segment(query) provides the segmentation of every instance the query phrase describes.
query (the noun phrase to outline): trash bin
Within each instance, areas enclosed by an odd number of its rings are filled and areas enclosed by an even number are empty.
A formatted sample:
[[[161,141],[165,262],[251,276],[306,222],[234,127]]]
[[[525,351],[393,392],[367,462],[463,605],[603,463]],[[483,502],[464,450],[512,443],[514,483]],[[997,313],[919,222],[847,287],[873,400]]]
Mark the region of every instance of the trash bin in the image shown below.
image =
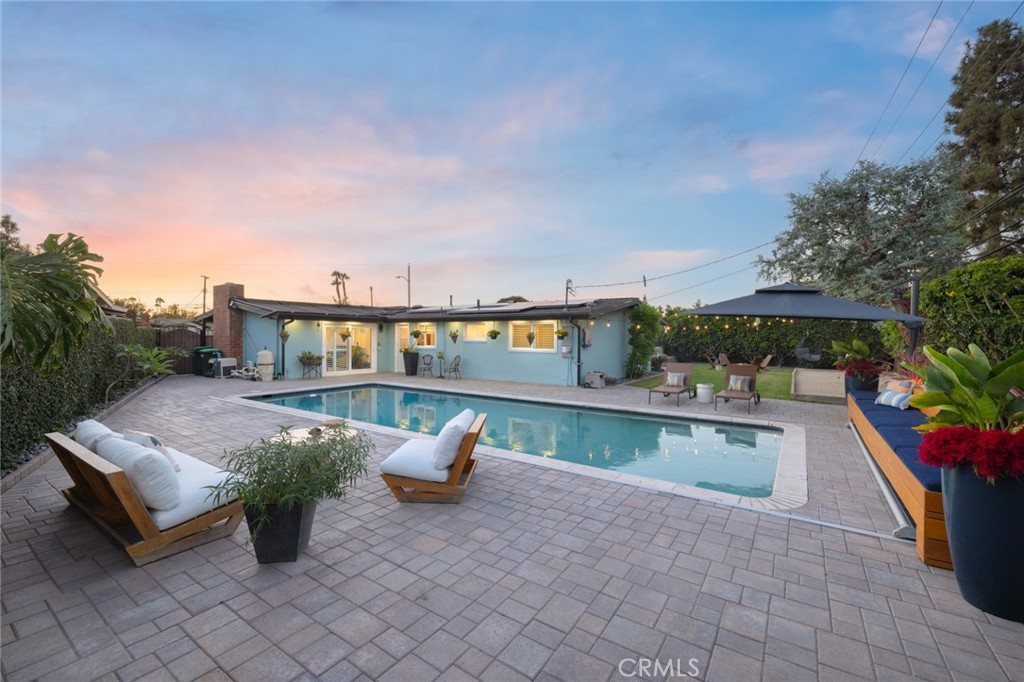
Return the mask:
[[[193,369],[193,374],[197,376],[203,376],[206,368],[205,362],[210,358],[207,352],[214,349],[208,346],[197,346],[192,349]]]
[[[193,370],[194,374],[201,376],[213,377],[213,365],[211,360],[222,355],[220,349],[214,347],[201,346],[193,348]]]

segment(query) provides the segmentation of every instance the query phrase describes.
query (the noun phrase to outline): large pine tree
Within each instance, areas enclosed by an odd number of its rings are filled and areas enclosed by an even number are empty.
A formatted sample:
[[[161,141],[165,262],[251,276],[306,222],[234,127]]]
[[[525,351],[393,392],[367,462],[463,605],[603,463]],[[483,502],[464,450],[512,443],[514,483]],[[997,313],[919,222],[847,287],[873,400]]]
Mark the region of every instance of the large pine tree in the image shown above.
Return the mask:
[[[950,98],[951,110],[946,115],[946,123],[957,138],[946,146],[960,169],[959,179],[963,188],[971,198],[963,213],[972,241],[983,255],[1002,256],[1024,251],[1024,35],[1019,26],[1009,20],[1000,20],[980,27],[977,41],[968,44],[957,73],[953,78],[954,91]]]

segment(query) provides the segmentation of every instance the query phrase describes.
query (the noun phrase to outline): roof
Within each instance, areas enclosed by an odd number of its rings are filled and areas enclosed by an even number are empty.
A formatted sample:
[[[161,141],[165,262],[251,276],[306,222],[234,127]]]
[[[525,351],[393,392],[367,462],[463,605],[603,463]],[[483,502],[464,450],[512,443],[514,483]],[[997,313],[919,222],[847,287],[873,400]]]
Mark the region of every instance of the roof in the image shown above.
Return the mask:
[[[331,303],[313,303],[231,297],[229,306],[271,319],[360,320],[379,322],[403,322],[430,321],[442,319],[456,321],[484,320],[491,321],[501,320],[596,319],[608,314],[632,308],[640,304],[638,298],[612,298],[564,302],[560,301],[495,303],[444,307],[429,307],[417,306],[412,308],[339,305]],[[195,320],[200,321],[212,319],[213,312],[209,311]]]
[[[632,308],[640,304],[640,300],[636,298],[610,298],[567,302],[559,301],[517,302],[468,305],[444,307],[417,307],[406,309],[389,316],[389,321],[423,321],[441,319],[457,321],[488,320],[518,320],[531,319],[535,320],[558,319],[596,319],[608,314]]]
[[[924,323],[927,319],[900,312],[821,294],[821,290],[788,282],[780,285],[757,289],[754,294],[684,311],[690,315],[751,316],[875,321],[894,320],[906,323]]]

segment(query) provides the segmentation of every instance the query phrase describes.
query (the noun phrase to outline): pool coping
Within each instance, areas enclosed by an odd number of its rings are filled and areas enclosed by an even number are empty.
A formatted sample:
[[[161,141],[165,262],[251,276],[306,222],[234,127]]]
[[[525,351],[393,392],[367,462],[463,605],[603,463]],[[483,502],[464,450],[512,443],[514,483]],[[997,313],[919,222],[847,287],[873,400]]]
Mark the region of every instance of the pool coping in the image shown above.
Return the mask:
[[[682,415],[653,407],[604,406],[572,400],[527,398],[520,395],[475,391],[471,389],[453,390],[442,387],[430,387],[393,380],[376,378],[372,381],[321,385],[316,387],[316,393],[340,389],[349,389],[363,385],[378,385],[395,388],[510,400],[593,410],[598,409],[692,421],[742,425],[782,430],[782,438],[772,495],[761,498],[749,497],[563,461],[515,452],[481,444],[476,445],[476,452],[489,456],[620,483],[644,489],[753,509],[782,511],[802,507],[808,503],[806,442],[805,428],[793,423],[726,416],[713,419]],[[308,389],[254,392],[216,399],[234,404],[286,414],[299,418],[321,422],[337,417],[292,408],[255,402],[252,397],[310,393]],[[354,420],[346,419],[347,423],[365,431],[408,439],[434,437],[426,434]]]

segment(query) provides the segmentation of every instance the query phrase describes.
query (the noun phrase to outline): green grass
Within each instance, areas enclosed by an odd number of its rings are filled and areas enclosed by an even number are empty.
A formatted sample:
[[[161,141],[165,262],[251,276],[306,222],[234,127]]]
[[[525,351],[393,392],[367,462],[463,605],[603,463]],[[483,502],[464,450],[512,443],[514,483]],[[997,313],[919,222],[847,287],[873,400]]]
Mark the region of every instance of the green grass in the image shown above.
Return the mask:
[[[757,387],[762,397],[783,400],[790,400],[791,394],[792,368],[782,368],[772,367],[758,373]],[[725,371],[717,371],[702,363],[695,365],[693,383],[710,383],[714,384],[716,392],[722,390],[724,383]],[[649,389],[659,386],[663,383],[664,373],[634,382],[629,385],[645,389]]]

